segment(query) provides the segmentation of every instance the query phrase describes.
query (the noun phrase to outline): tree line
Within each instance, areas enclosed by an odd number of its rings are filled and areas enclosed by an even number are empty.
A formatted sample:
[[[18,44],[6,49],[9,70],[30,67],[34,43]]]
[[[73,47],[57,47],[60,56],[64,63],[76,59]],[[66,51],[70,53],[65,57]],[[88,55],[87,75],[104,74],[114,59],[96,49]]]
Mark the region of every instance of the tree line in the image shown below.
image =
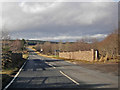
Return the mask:
[[[22,54],[25,50],[25,40],[23,39],[24,40],[15,39],[17,40],[3,39],[2,42],[2,68],[5,69],[12,68],[20,66],[23,62],[22,59],[23,61]]]
[[[100,51],[99,52],[99,58],[103,57],[107,57],[107,59],[117,59],[118,53],[118,33],[119,32],[115,31],[113,32],[106,37],[106,38],[101,41],[98,41],[98,40],[94,38],[95,39],[84,39],[78,40],[75,42],[63,42],[61,41],[57,43],[52,43],[48,41],[43,44],[41,44],[37,43],[34,48],[38,51],[44,54],[51,55],[55,55],[56,53],[56,51],[65,52],[72,52],[81,50],[82,51],[87,51],[92,49]]]

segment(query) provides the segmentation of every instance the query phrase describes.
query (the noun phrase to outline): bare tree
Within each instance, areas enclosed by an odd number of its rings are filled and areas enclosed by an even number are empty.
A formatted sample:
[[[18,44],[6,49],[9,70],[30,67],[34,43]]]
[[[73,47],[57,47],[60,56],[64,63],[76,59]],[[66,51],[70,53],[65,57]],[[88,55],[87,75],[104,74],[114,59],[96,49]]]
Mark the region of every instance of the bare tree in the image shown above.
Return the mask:
[[[36,50],[39,51],[41,50],[40,44],[38,42],[37,45],[35,47]]]
[[[8,31],[2,31],[1,39],[4,40],[10,40],[10,36]]]
[[[52,53],[51,43],[49,42],[45,42],[43,45],[43,52],[44,54],[48,54]]]
[[[62,41],[60,41],[58,45],[60,51],[64,50],[63,49],[62,47],[63,47]]]
[[[14,41],[13,41],[10,48],[11,51],[16,52],[22,51],[23,48],[22,41],[18,39]]]
[[[101,55],[105,56],[106,54],[109,58],[113,58],[116,57],[118,54],[118,34],[115,30],[114,32],[108,35],[103,41],[99,42],[98,47],[97,47],[100,52]]]

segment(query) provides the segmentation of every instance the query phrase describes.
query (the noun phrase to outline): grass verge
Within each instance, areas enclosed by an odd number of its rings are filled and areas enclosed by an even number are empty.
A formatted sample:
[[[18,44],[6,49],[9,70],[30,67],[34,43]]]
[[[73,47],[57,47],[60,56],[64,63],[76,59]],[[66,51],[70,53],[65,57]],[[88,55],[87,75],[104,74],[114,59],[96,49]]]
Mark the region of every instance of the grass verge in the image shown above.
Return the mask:
[[[54,56],[56,55],[49,55],[49,56],[41,53],[37,51],[31,46],[32,47],[28,47],[31,49],[35,51],[35,53],[41,56],[42,56],[55,59],[61,59],[66,61],[79,63],[88,64],[109,64],[120,63],[120,60],[113,60],[113,59],[106,61],[100,62],[99,60],[90,62],[91,61],[82,60],[68,59],[59,57],[58,55]]]
[[[28,58],[28,54],[23,54],[23,57],[21,61],[20,59],[19,65],[16,65],[16,67],[12,67],[8,69],[2,69],[2,73],[1,71],[0,74],[2,74],[2,88],[3,88],[12,80],[19,70],[23,64],[27,59]]]

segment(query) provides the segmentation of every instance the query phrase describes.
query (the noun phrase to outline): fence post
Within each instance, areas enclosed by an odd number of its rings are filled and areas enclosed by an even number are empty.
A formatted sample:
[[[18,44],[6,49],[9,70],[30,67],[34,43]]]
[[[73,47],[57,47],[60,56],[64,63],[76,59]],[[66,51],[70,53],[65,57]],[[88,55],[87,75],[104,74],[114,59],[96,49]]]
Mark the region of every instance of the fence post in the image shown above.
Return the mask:
[[[95,54],[95,60],[98,60],[98,51],[96,49]]]

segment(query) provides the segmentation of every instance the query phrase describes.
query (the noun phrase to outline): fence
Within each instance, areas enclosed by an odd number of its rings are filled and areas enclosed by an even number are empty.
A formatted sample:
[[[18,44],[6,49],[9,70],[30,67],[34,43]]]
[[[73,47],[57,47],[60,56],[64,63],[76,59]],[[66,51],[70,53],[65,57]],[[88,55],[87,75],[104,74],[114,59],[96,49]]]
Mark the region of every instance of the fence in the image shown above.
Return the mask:
[[[92,49],[90,50],[92,51],[83,51],[69,52],[61,52],[59,53],[59,57],[68,59],[72,59],[83,60],[90,61],[97,60],[98,56],[98,52]]]

